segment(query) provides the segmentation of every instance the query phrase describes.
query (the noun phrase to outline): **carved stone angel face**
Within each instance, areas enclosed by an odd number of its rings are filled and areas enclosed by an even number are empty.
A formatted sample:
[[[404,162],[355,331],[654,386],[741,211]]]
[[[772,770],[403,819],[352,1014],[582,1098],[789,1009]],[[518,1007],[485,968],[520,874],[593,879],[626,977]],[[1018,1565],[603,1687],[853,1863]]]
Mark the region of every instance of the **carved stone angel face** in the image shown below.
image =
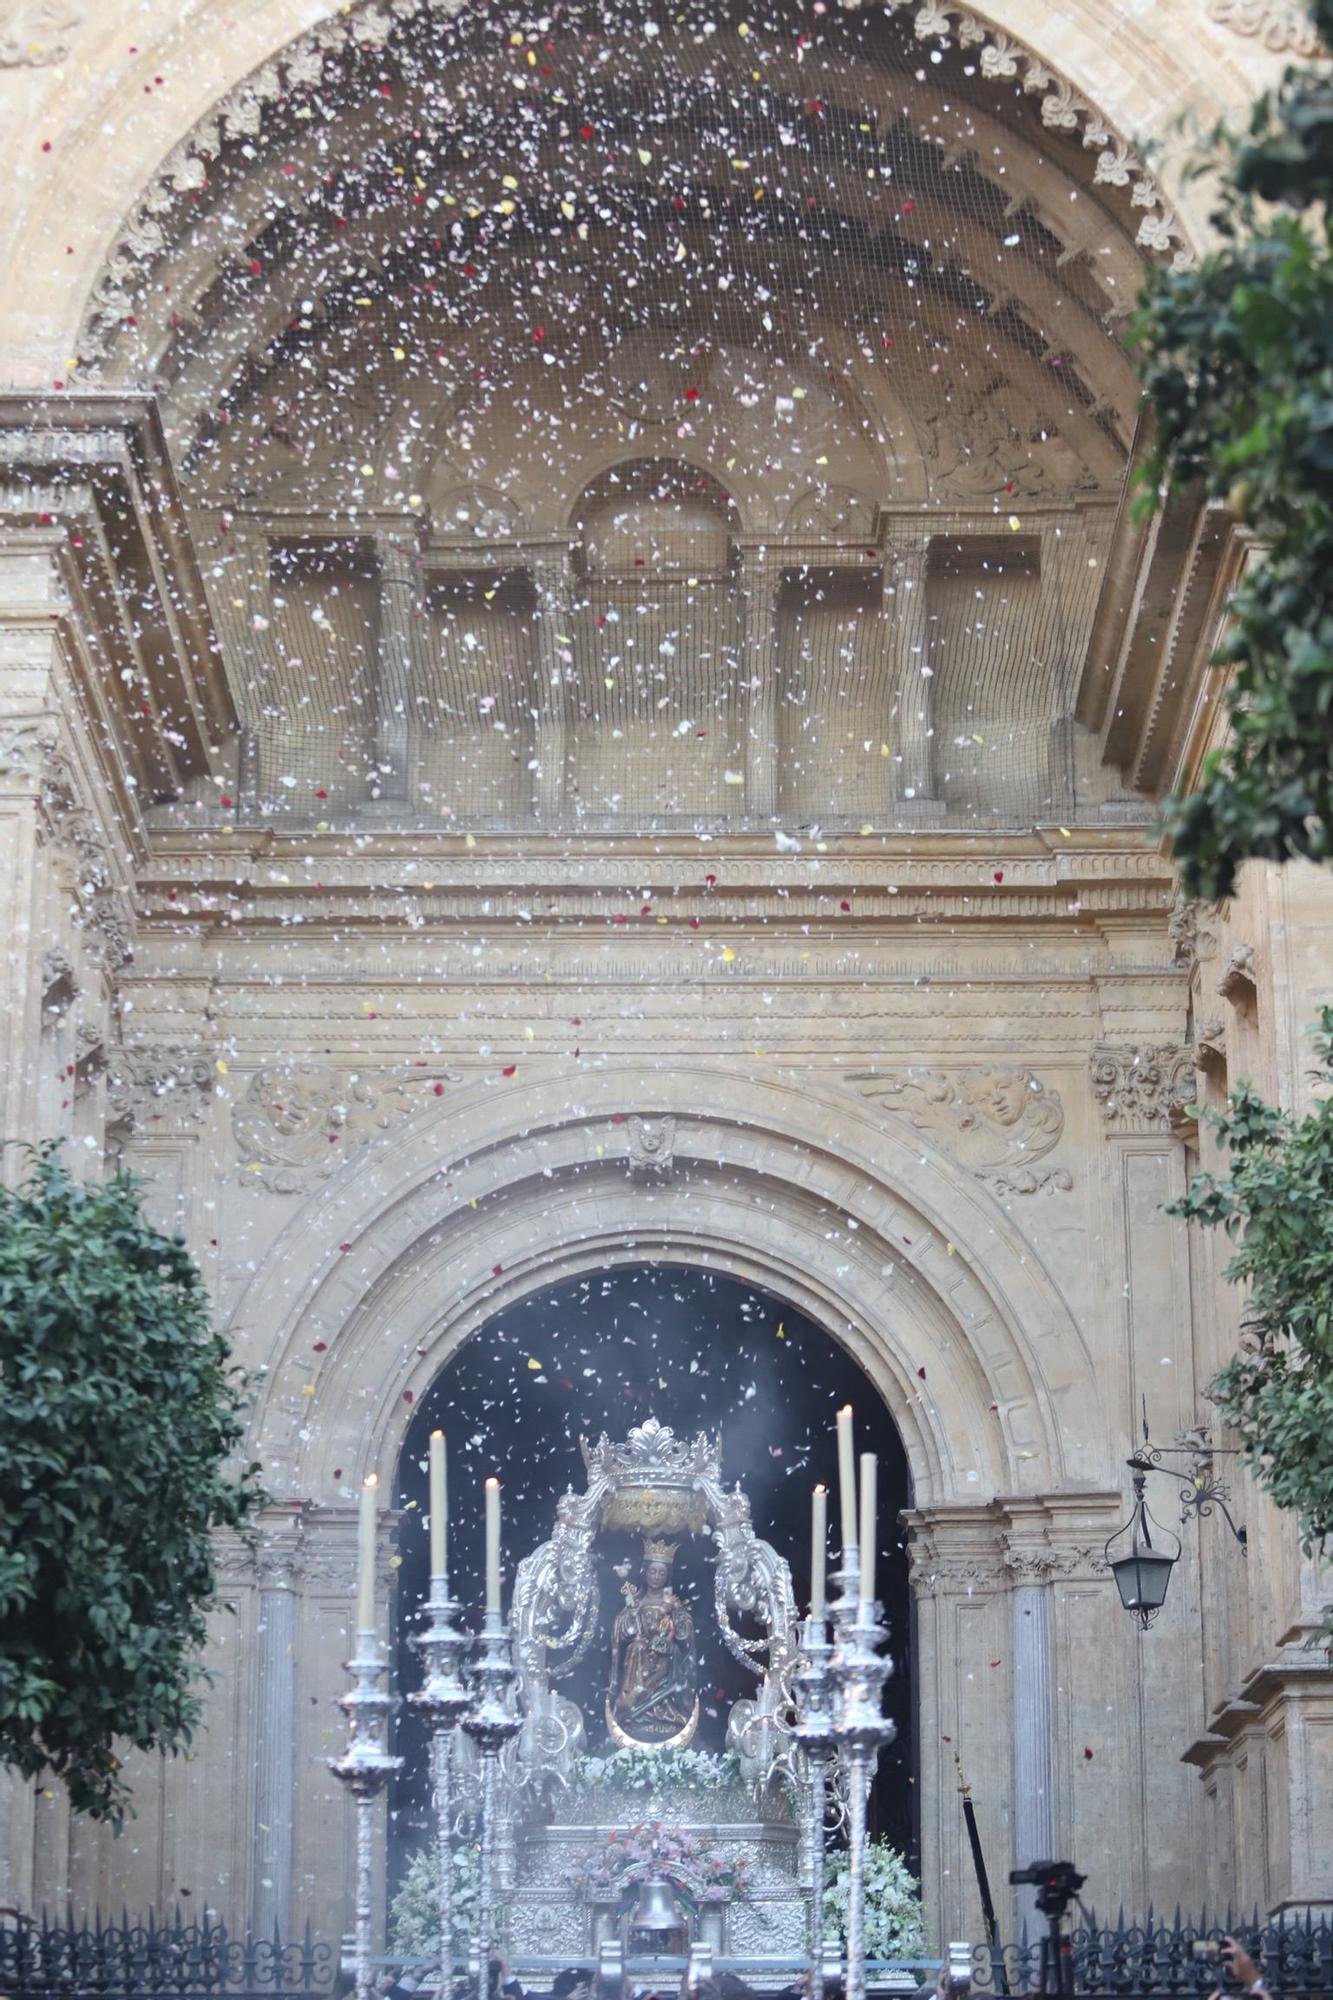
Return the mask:
[[[1017,1071],[988,1072],[978,1080],[975,1091],[976,1102],[983,1115],[998,1124],[1007,1127],[1018,1123],[1024,1115],[1029,1099],[1029,1091],[1023,1075]]]

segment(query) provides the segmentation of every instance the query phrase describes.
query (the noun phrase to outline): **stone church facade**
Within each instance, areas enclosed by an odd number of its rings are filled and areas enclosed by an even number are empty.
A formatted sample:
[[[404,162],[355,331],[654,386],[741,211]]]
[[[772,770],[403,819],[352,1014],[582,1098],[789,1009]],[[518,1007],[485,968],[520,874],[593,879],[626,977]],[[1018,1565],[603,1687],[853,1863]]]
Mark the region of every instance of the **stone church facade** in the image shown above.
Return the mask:
[[[0,432],[0,1130],[147,1175],[153,1216],[189,1239],[238,1357],[259,1379],[253,1437],[275,1500],[257,1556],[225,1550],[207,1726],[190,1761],[136,1765],[137,1821],[116,1841],[73,1819],[54,1788],[6,1789],[0,1856],[8,1904],[213,1907],[235,1922],[345,1928],[351,1824],[333,1779],[360,1479],[392,1475],[414,1400],[497,1309],[563,1277],[658,1258],[736,1273],[789,1300],[846,1345],[893,1416],[911,1465],[923,1890],[937,1937],[978,1932],[952,1753],[965,1744],[989,1852],[1075,1855],[1102,1909],[1333,1901],[1333,1677],[1305,1645],[1328,1587],[1253,1486],[1233,1482],[1250,1549],[1192,1523],[1165,1612],[1145,1636],[1120,1609],[1101,1552],[1128,1510],[1125,1462],[1146,1416],[1159,1443],[1209,1418],[1203,1388],[1237,1337],[1220,1251],[1162,1213],[1210,1142],[1189,1114],[1244,1076],[1293,1105],[1308,1092],[1306,1027],[1331,988],[1333,891],[1314,870],[1253,870],[1224,909],[1184,905],[1153,829],[1154,801],[1196,770],[1217,729],[1208,658],[1249,551],[1231,521],[1183,500],[1136,524],[1125,491],[1141,437],[1124,324],[1145,261],[1191,256],[1207,236],[1197,188],[1142,161],[1179,112],[1233,113],[1305,33],[1279,5],[901,7],[757,18],[723,7],[691,37],[624,27],[566,57],[549,22],[496,33],[423,0],[176,7],[21,0],[0,28],[0,95],[18,162],[2,215]]]

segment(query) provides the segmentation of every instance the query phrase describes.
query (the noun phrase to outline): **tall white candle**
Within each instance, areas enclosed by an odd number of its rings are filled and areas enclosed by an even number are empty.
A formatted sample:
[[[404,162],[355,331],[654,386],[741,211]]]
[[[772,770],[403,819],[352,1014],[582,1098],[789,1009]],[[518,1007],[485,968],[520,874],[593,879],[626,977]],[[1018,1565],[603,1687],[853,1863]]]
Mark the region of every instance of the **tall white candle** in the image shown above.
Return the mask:
[[[358,1548],[358,1577],[357,1632],[374,1632],[376,1623],[375,1610],[375,1572],[377,1516],[377,1475],[371,1473],[364,1482],[360,1497]]]
[[[850,1551],[857,1543],[856,1487],[853,1436],[853,1412],[850,1403],[837,1411],[837,1439],[839,1472],[842,1548]]]
[[[824,1485],[815,1485],[812,1496],[812,1534],[810,1616],[813,1621],[823,1619],[825,1612],[826,1580],[827,1494]]]
[[[859,1580],[860,1602],[863,1607],[873,1604],[875,1597],[877,1486],[877,1460],[873,1454],[865,1453],[860,1458],[860,1557]]]
[[[445,1441],[443,1431],[436,1429],[430,1434],[429,1486],[430,1571],[432,1578],[443,1577],[446,1572],[446,1521],[447,1517]]]
[[[501,1607],[500,1562],[501,1512],[501,1495],[499,1478],[491,1477],[485,1482],[486,1514],[486,1611],[499,1614]]]

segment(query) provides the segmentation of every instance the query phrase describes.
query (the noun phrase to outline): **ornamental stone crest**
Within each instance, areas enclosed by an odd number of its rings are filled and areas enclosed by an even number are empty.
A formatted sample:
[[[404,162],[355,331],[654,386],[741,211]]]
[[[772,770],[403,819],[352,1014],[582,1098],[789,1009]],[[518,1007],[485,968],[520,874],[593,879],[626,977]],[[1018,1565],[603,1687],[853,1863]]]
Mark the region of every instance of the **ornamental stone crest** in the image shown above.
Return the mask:
[[[1063,1168],[1040,1164],[1063,1134],[1064,1116],[1060,1098],[1027,1068],[996,1066],[947,1072],[858,1073],[849,1078],[862,1095],[905,1118],[917,1130],[939,1137],[970,1171],[1001,1195],[1064,1192],[1072,1187],[1071,1175]]]
[[[635,1114],[629,1118],[629,1150],[628,1161],[630,1178],[637,1183],[650,1186],[668,1183],[673,1178],[675,1121],[673,1116],[648,1117]]]
[[[1120,1046],[1105,1044],[1094,1047],[1091,1057],[1092,1087],[1107,1123],[1127,1130],[1165,1130],[1197,1100],[1196,1061],[1192,1045]]]
[[[384,1076],[349,1074],[307,1062],[261,1068],[251,1079],[245,1095],[232,1109],[232,1127],[241,1156],[240,1177],[280,1195],[305,1193],[336,1172],[350,1152],[413,1111],[422,1089],[442,1090],[445,1082],[459,1079],[429,1067],[387,1072]]]

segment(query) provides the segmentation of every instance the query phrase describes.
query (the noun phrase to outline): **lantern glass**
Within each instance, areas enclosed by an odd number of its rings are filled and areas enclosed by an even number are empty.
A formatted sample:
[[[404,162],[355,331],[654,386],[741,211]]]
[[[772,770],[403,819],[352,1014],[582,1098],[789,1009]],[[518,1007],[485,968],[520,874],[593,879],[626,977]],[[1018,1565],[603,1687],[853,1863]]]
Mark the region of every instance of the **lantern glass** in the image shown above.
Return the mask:
[[[1123,1607],[1130,1612],[1152,1613],[1160,1609],[1164,1603],[1172,1569],[1177,1558],[1149,1548],[1139,1547],[1110,1565]]]

